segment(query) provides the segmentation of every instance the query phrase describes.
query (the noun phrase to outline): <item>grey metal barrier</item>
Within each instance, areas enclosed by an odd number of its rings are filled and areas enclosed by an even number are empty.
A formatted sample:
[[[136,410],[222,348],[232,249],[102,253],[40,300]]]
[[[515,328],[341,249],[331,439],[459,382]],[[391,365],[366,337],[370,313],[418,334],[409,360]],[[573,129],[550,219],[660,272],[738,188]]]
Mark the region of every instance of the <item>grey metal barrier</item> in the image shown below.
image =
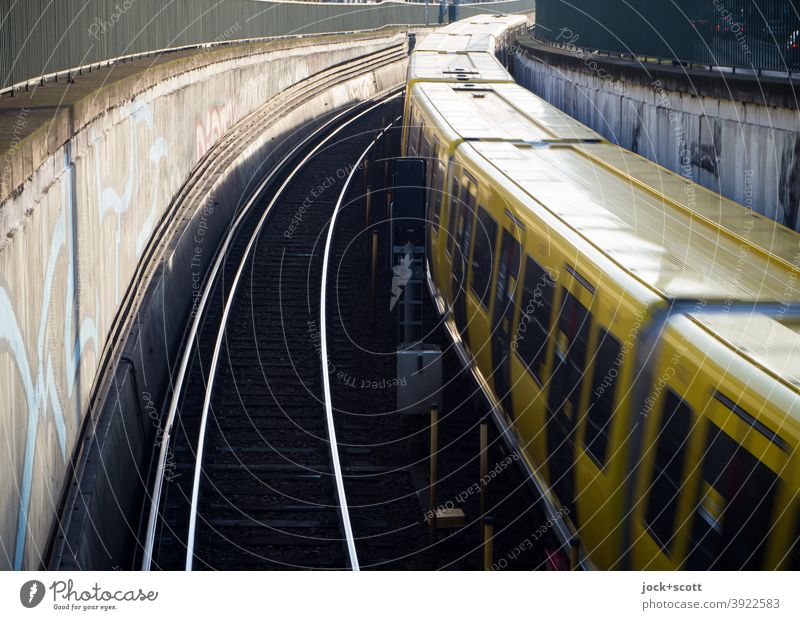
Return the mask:
[[[671,61],[682,64],[729,68],[751,72],[774,71],[784,73],[800,71],[800,17],[797,0],[602,0],[538,0],[535,35],[542,40],[560,45],[572,46],[618,55]]]
[[[107,60],[156,50],[209,43],[274,36],[314,34],[373,29],[392,24],[437,24],[438,10],[426,10],[425,4],[393,1],[373,3],[309,2],[281,2],[257,0],[0,0],[0,89],[36,77]],[[525,12],[534,10],[535,0],[507,0],[500,2],[482,2],[461,5],[461,17],[487,12]]]

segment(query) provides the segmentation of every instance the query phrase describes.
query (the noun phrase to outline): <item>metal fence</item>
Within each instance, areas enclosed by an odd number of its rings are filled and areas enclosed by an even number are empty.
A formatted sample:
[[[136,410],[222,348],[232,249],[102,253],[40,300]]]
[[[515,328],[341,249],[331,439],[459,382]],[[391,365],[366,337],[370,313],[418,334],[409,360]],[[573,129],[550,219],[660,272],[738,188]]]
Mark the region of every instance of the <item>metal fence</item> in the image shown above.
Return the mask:
[[[438,11],[419,3],[393,2],[368,3],[296,2],[274,2],[259,0],[0,0],[0,89],[30,78],[123,56],[161,49],[219,41],[282,35],[339,32],[372,29],[391,24],[437,24]],[[534,10],[535,0],[507,0],[500,2],[461,4],[461,18],[484,12],[521,12]]]
[[[765,70],[784,72],[800,71],[800,17],[796,0],[538,0],[535,36],[550,42],[627,55],[668,59],[681,63],[740,68],[759,72]]]

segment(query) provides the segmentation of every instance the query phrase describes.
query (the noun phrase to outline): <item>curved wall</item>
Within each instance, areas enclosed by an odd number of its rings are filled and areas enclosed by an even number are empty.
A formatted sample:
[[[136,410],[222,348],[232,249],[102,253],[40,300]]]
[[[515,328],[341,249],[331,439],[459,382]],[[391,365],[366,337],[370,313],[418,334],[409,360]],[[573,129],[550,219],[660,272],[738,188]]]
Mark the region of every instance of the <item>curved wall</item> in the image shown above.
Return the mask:
[[[334,65],[405,41],[404,34],[381,34],[294,40],[278,49],[271,45],[240,58],[209,57],[185,61],[184,72],[173,66],[108,85],[63,113],[67,139],[62,145],[55,145],[30,178],[0,205],[0,218],[5,244],[0,250],[0,394],[0,490],[0,569],[35,569],[41,565],[87,411],[102,355],[127,287],[150,236],[174,196],[201,157],[229,128],[291,85]],[[379,85],[373,80],[330,101],[332,107],[346,105]],[[129,459],[138,442],[123,436],[106,458]],[[142,392],[165,378],[149,375],[146,363],[136,377]],[[214,243],[197,244],[206,261],[215,250]],[[95,489],[87,489],[82,501],[90,502]],[[141,403],[131,402],[134,411],[147,411]],[[166,316],[178,309],[166,303]],[[96,468],[106,464],[90,460],[89,465]],[[122,502],[111,494],[104,501]],[[153,349],[136,352],[145,357]]]
[[[512,74],[519,83],[612,141],[704,186],[796,230],[800,230],[800,116],[793,84],[785,79],[720,73],[615,60],[590,55],[581,50],[572,51],[556,49],[526,38],[515,49]]]

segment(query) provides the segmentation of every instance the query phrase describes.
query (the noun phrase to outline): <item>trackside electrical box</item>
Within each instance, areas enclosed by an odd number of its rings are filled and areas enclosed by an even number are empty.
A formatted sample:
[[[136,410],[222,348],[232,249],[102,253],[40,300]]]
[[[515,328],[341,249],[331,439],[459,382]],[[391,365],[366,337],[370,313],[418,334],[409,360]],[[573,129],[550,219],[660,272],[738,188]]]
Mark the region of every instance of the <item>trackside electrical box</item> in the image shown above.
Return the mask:
[[[441,411],[442,405],[442,352],[438,346],[421,344],[411,348],[398,350],[397,357],[397,411],[402,414],[428,414],[432,405],[438,405]]]

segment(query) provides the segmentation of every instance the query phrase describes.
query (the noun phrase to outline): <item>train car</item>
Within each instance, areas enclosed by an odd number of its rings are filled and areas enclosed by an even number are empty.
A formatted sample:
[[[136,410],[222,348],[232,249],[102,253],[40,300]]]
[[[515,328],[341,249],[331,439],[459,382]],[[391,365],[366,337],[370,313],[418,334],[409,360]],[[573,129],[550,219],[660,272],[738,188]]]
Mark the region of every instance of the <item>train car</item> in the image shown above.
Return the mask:
[[[493,36],[486,34],[457,34],[438,31],[424,37],[414,48],[414,52],[432,52],[445,53],[468,52],[480,52],[495,55],[498,45],[497,41]]]
[[[419,82],[461,82],[467,84],[502,83],[514,83],[513,78],[498,59],[495,53],[499,51],[499,42],[494,36],[483,34],[455,34],[438,31],[423,39],[410,57],[407,73],[404,116],[407,116],[410,94]],[[501,29],[497,32],[505,32]]]
[[[410,96],[418,84],[431,82],[464,83],[470,88],[476,85],[492,83],[505,83],[514,84],[514,79],[492,53],[461,51],[446,54],[426,51],[417,51],[411,55],[407,72],[406,93],[404,105],[404,117],[408,117],[408,107],[410,103]],[[404,132],[408,131],[409,127],[405,125]],[[407,141],[403,139],[404,146]]]
[[[413,54],[409,61],[407,76],[407,88],[412,88],[418,82],[469,82],[473,83],[500,82],[514,83],[513,78],[498,60],[492,55],[481,52],[472,52],[468,51],[444,54],[436,52],[421,51]]]
[[[605,143],[602,136],[513,82],[475,83],[445,82],[437,80],[430,82],[416,82],[407,88],[407,105],[402,150],[403,156],[427,156],[426,144],[441,143],[434,134],[433,124],[437,122],[441,131],[446,131],[445,127],[452,126],[458,133],[445,153],[449,157],[458,142],[472,139],[538,142],[568,142]],[[435,99],[442,108],[411,107],[411,101],[419,97]],[[451,110],[445,108],[452,104]]]
[[[514,84],[419,83],[409,90],[404,150],[428,159],[429,285],[451,337],[516,440],[533,478],[555,517],[562,519],[580,540],[589,563],[600,568],[784,568],[797,566],[800,412],[798,324],[793,309],[799,300],[800,236],[636,155],[619,148]]]
[[[508,50],[515,36],[526,33],[529,19],[525,16],[511,15],[491,15],[487,14],[476,16],[447,25],[426,36],[416,44],[414,51],[420,51],[444,53],[473,52],[481,52],[496,55],[500,55]]]
[[[527,33],[528,17],[520,15],[481,14],[452,23],[440,29],[441,32],[460,35],[490,35],[496,40],[496,53],[504,58],[515,37]]]
[[[800,322],[796,319],[780,319],[780,314],[757,311],[739,313],[725,303],[711,310],[708,304],[673,319],[665,333],[653,364],[655,384],[641,411],[646,412],[631,523],[630,546],[633,566],[656,569],[800,569],[800,521],[797,504],[800,485],[798,392],[800,388]]]
[[[524,140],[532,143],[539,142],[579,141],[602,142],[601,136],[531,93],[511,83],[455,84],[435,83],[418,83],[409,88],[407,122],[404,129],[403,155],[420,156],[428,160],[427,177],[432,188],[442,184],[447,173],[447,164],[459,144],[466,140]],[[429,220],[438,223],[441,216],[443,193],[438,191],[431,193],[429,203]],[[411,102],[415,97],[435,97],[442,107],[436,114],[419,106],[410,111]],[[430,257],[438,257],[442,241],[438,235],[429,235],[426,241]],[[431,269],[439,268],[439,262],[435,260],[431,262]],[[433,130],[434,125],[440,128],[440,135]]]

